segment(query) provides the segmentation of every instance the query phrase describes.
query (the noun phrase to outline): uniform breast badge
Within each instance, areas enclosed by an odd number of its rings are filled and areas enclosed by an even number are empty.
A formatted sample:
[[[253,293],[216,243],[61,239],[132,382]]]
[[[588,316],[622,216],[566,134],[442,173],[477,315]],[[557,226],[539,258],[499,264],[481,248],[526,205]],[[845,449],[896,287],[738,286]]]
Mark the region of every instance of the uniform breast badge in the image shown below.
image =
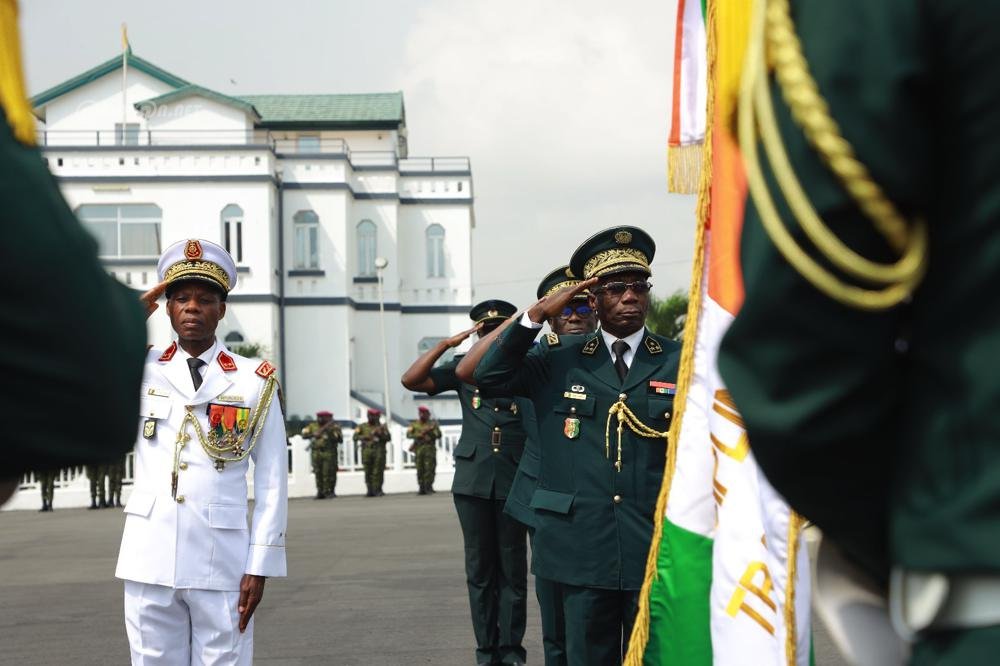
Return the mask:
[[[564,435],[570,439],[575,439],[579,437],[581,428],[580,427],[580,420],[575,416],[576,412],[576,406],[571,407],[571,416],[567,417],[564,422]]]
[[[481,407],[482,401],[478,387],[474,392],[471,402],[473,409],[478,409]]]
[[[148,440],[154,439],[156,432],[156,419],[147,419],[143,425],[143,437]]]

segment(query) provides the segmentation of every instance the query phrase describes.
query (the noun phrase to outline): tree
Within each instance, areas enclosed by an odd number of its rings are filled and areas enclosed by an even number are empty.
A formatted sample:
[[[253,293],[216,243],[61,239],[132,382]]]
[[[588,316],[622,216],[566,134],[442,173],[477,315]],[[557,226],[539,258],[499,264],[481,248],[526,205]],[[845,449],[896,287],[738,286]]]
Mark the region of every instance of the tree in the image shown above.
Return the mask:
[[[249,358],[262,358],[266,352],[265,348],[262,343],[245,342],[243,343],[233,344],[229,349],[234,353]]]
[[[654,333],[679,341],[683,336],[684,327],[689,301],[688,296],[683,292],[679,290],[662,300],[651,294],[649,307],[646,319],[646,325]]]

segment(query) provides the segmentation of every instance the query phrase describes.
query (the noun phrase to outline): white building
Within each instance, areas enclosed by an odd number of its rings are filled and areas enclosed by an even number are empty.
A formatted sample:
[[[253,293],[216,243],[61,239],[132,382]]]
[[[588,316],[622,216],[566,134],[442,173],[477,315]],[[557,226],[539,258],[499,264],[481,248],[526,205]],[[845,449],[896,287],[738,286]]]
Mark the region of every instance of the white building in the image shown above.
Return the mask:
[[[219,333],[228,342],[260,343],[281,374],[289,414],[303,416],[328,408],[340,420],[358,420],[369,405],[383,406],[384,381],[376,256],[389,260],[383,273],[390,409],[396,422],[416,417],[415,401],[399,384],[400,373],[430,343],[469,326],[467,313],[473,302],[471,248],[474,223],[472,177],[468,158],[414,158],[407,155],[407,131],[402,93],[228,96],[190,83],[130,53],[125,76],[119,56],[35,96],[32,100],[39,123],[39,144],[70,206],[99,240],[102,258],[110,273],[140,291],[156,284],[155,266],[160,249],[181,238],[198,237],[222,243],[237,260],[240,275]],[[168,345],[172,332],[166,317],[159,313],[150,320],[150,343]],[[460,417],[456,399],[435,400],[436,414],[446,423]]]
[[[399,384],[400,373],[428,346],[471,325],[467,314],[473,302],[471,246],[474,223],[472,174],[468,157],[408,157],[403,93],[229,96],[192,84],[130,53],[125,72],[119,56],[36,95],[32,101],[39,124],[39,146],[69,205],[98,240],[101,257],[110,274],[143,292],[157,282],[156,265],[161,249],[182,238],[199,237],[223,244],[237,260],[239,275],[218,334],[229,344],[256,343],[279,369],[289,416],[306,418],[323,408],[345,424],[362,421],[369,406],[385,409],[384,386],[388,384],[393,436],[386,491],[416,490],[403,428],[427,396],[415,398]],[[439,451],[438,489],[448,488],[461,408],[452,393],[430,403],[446,432]],[[290,452],[290,495],[309,495],[315,491],[303,442],[293,437]],[[77,469],[63,471],[56,493],[55,507],[87,505],[87,481]],[[365,491],[354,446],[341,446],[341,494]],[[149,319],[149,342],[162,347],[168,345],[173,333],[161,309]],[[383,275],[384,320],[388,368],[383,370],[378,273]],[[5,508],[35,508],[35,492],[21,492]],[[32,475],[25,476],[22,491],[36,489]],[[384,270],[377,269],[376,257],[388,260]]]

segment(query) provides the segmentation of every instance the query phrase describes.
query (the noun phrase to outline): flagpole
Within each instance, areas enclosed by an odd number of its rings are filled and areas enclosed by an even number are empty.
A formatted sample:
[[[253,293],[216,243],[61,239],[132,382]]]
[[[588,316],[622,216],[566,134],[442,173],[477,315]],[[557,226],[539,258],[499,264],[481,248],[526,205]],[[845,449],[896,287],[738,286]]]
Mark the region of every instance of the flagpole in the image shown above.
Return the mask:
[[[122,82],[122,119],[120,139],[120,144],[124,145],[127,125],[127,99],[126,95],[127,85],[127,57],[129,49],[126,24],[122,22],[122,69],[123,73]],[[119,142],[116,136],[116,143]]]

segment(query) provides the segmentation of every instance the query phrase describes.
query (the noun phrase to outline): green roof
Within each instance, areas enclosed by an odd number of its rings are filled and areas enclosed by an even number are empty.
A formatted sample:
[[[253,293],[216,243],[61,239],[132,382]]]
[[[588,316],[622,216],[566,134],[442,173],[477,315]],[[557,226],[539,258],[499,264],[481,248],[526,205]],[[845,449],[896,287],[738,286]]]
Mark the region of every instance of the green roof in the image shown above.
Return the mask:
[[[155,107],[192,96],[200,96],[241,110],[260,120],[260,115],[252,104],[241,99],[225,95],[198,85],[185,85],[175,90],[134,104],[135,108],[140,111],[149,107]]]
[[[46,90],[31,98],[32,107],[37,109],[52,100],[122,68],[122,57],[118,55],[83,73]],[[175,88],[189,85],[188,81],[184,80],[129,52],[127,56],[127,62],[129,67],[143,72]]]
[[[267,126],[341,126],[396,127],[405,120],[402,92],[357,94],[277,95],[242,95],[237,98],[252,105],[261,116],[261,124]]]

